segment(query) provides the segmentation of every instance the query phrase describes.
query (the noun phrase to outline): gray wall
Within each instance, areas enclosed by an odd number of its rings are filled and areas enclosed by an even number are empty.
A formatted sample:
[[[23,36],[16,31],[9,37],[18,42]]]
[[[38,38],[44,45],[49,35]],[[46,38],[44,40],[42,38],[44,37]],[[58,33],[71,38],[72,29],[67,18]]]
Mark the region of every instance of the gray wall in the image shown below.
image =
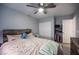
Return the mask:
[[[49,39],[54,38],[54,17],[46,17],[48,18],[43,18],[39,20],[39,33],[41,37],[48,38]]]
[[[56,16],[56,24],[62,25],[62,17],[60,16]]]
[[[22,29],[31,28],[32,29],[34,33],[38,33],[38,20],[24,14],[15,10],[8,8],[4,6],[3,6],[1,7],[0,8],[1,9],[3,10],[1,11],[0,12],[1,14],[2,12],[0,19],[0,30],[5,29]]]
[[[39,29],[39,27],[38,20],[29,16],[26,15],[22,13],[12,9],[4,6],[0,6],[0,30],[7,29],[28,29],[26,28],[32,29],[33,33],[38,33]],[[2,42],[1,38],[0,40],[0,44]]]
[[[76,19],[76,37],[79,37],[79,9],[78,9],[74,16]]]

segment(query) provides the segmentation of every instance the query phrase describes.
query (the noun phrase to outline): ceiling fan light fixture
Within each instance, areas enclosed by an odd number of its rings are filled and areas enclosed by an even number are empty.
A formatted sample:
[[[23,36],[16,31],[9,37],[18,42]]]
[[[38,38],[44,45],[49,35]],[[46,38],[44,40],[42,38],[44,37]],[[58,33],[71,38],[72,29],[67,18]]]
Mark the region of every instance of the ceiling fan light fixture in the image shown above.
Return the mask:
[[[33,3],[31,4],[30,2],[30,5],[26,5],[26,6],[36,8],[37,10],[33,13],[35,14],[39,13],[37,12],[47,14],[47,9],[51,8],[55,8],[56,6],[56,4],[52,3],[36,3],[38,4]]]
[[[43,3],[40,3],[41,6],[43,6]]]
[[[38,10],[39,12],[43,12],[45,10],[43,8],[39,8]]]

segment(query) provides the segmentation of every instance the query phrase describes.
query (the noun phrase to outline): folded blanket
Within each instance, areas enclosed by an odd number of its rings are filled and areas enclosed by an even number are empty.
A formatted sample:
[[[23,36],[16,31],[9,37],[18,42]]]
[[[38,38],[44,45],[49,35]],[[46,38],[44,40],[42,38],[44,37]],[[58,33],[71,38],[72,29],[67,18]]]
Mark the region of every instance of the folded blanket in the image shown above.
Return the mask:
[[[51,41],[49,41],[40,48],[39,53],[45,55],[57,55],[59,44],[55,42],[50,40]]]

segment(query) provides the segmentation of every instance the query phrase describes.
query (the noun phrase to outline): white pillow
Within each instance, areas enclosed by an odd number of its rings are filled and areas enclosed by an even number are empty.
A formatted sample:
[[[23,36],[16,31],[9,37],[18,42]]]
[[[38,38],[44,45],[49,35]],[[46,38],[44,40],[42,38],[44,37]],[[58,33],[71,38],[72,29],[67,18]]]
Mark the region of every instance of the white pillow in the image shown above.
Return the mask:
[[[12,41],[15,40],[20,39],[20,35],[7,35],[8,41]]]
[[[32,34],[34,33],[29,33],[28,36],[30,38],[36,37]]]

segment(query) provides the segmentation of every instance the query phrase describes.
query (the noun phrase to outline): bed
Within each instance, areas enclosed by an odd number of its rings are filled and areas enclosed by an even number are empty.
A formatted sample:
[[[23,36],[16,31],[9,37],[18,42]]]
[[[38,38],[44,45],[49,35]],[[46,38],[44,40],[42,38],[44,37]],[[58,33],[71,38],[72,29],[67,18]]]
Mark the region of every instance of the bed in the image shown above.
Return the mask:
[[[55,41],[42,38],[35,37],[33,34],[31,29],[6,29],[8,30],[3,30],[3,39],[4,37],[3,42],[4,42],[0,48],[0,52],[2,52],[0,54],[3,55],[59,55],[63,54],[62,47],[59,43],[55,42]],[[28,38],[24,39],[20,38],[20,34],[23,32],[26,32],[28,34]],[[11,39],[13,40],[10,40]]]

